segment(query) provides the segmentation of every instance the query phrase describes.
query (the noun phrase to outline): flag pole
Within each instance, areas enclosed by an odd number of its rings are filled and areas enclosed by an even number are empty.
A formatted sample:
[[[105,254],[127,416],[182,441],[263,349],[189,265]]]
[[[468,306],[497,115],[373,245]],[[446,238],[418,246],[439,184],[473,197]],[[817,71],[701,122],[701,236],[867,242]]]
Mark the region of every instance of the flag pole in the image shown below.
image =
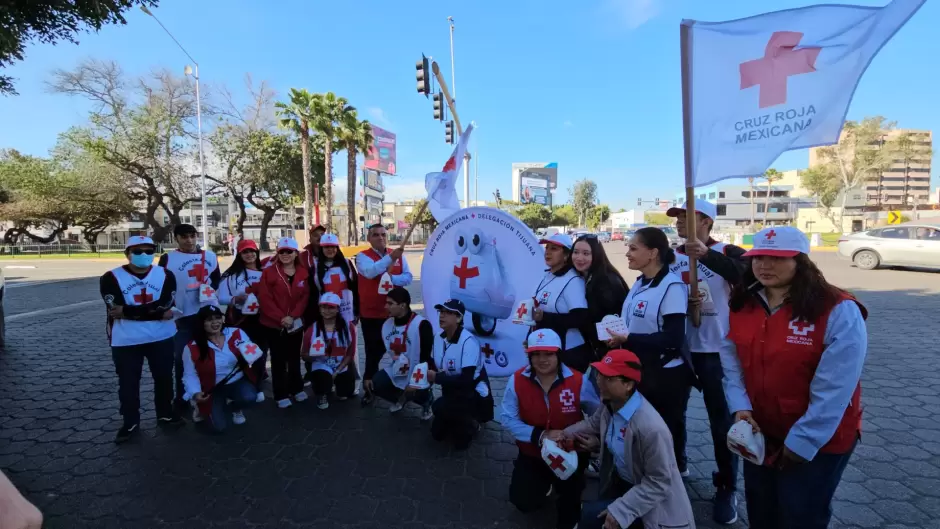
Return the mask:
[[[682,101],[683,135],[684,149],[684,166],[686,193],[686,243],[695,242],[697,237],[696,230],[697,223],[696,219],[695,198],[693,175],[691,131],[691,73],[691,21],[684,20],[680,25],[680,50]],[[689,286],[691,299],[699,299],[697,264],[697,259],[689,257]],[[694,327],[699,327],[701,319],[700,304],[689,306],[689,316]]]

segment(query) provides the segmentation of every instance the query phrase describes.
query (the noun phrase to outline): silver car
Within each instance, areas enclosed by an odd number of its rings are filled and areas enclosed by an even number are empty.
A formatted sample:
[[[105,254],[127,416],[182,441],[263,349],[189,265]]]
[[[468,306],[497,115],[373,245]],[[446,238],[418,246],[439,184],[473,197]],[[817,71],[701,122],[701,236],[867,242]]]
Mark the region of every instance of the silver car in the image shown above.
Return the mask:
[[[872,270],[882,266],[892,266],[934,268],[940,268],[940,223],[907,222],[903,224],[886,226],[863,232],[858,232],[841,238],[838,243],[838,254],[842,258],[851,260],[859,269]]]

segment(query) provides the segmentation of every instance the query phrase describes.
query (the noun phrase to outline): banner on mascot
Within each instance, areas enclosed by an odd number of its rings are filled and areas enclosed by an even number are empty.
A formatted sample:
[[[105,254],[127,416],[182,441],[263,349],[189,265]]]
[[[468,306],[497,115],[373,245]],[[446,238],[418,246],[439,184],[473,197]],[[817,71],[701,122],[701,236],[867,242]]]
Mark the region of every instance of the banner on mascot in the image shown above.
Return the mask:
[[[544,251],[537,236],[517,218],[497,209],[485,207],[474,207],[460,210],[441,222],[430,237],[422,264],[422,292],[426,316],[440,334],[439,320],[434,306],[451,298],[461,300],[466,308],[464,327],[476,337],[480,344],[488,374],[492,376],[507,376],[528,363],[523,344],[530,327],[513,323],[512,311],[518,299],[534,295],[545,268]]]

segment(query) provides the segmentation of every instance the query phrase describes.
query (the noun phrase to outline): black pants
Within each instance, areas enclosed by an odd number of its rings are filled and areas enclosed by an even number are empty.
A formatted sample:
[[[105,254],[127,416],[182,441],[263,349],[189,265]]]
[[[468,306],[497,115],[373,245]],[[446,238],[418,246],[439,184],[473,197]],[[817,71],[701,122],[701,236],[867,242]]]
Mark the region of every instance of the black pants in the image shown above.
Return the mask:
[[[633,486],[622,479],[615,472],[612,478],[612,482],[600,496],[597,501],[587,502],[583,505],[582,510],[581,519],[578,525],[578,529],[603,529],[604,523],[606,517],[600,517],[601,513],[606,510],[611,503],[626,494]],[[642,518],[638,518],[626,529],[644,529]]]
[[[691,391],[692,375],[691,369],[687,364],[670,368],[651,368],[643,370],[639,391],[659,413],[672,435],[676,460],[680,472],[687,470],[685,416]]]
[[[595,352],[588,342],[584,344],[562,351],[560,357],[562,363],[572,369],[581,373],[586,372],[591,362],[595,361]]]
[[[432,406],[434,417],[431,427],[432,437],[438,441],[442,441],[449,437],[453,440],[454,446],[458,449],[467,449],[476,431],[478,423],[478,411],[482,405],[479,401],[483,399],[475,390],[450,391],[443,389],[441,397],[435,400]]]
[[[386,351],[385,344],[382,335],[382,326],[386,320],[378,318],[363,318],[360,318],[362,332],[362,336],[365,352],[366,360],[365,373],[362,379],[371,380],[375,375],[378,370],[379,364]]]
[[[279,329],[268,328],[268,335],[271,358],[271,374],[274,400],[286,399],[303,391],[304,383],[301,375],[300,358],[300,351],[302,343],[302,332],[297,332],[288,334]]]
[[[722,384],[723,372],[718,353],[693,353],[692,358],[694,369],[699,379],[709,420],[715,459],[718,470],[713,478],[714,486],[727,490],[736,491],[738,456],[732,453],[727,447],[727,433],[732,425],[732,421]]]
[[[352,396],[355,390],[355,373],[351,365],[345,371],[334,378],[329,372],[322,369],[316,369],[311,372],[313,391],[316,396],[328,396],[335,383],[336,396],[348,398]]]
[[[524,513],[532,512],[542,507],[550,498],[546,496],[551,486],[558,495],[556,504],[557,514],[557,528],[562,529],[571,529],[578,523],[581,513],[581,496],[585,486],[584,473],[588,460],[587,455],[579,453],[579,469],[568,479],[563,481],[557,478],[550,468],[539,458],[520,453],[514,463],[509,492],[510,500],[517,509]]]
[[[386,372],[383,370],[376,373],[372,380],[374,385],[373,390],[375,395],[382,399],[392,403],[397,403],[405,392],[394,385],[391,379]],[[412,392],[409,400],[423,406],[427,405],[431,401],[432,396],[430,388]]]
[[[154,405],[157,417],[172,417],[174,350],[174,338],[160,341],[130,346],[120,346],[112,347],[112,356],[119,383],[118,393],[120,404],[120,411],[125,426],[129,427],[138,424],[140,420],[140,382],[144,360],[146,357],[154,383]]]

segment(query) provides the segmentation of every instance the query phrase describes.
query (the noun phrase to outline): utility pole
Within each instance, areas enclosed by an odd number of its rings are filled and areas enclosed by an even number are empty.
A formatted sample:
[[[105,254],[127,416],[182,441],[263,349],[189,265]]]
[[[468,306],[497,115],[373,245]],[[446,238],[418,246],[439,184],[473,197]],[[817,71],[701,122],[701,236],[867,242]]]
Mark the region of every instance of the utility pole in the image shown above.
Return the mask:
[[[475,203],[479,204],[479,168],[478,147],[474,154],[475,162]]]

